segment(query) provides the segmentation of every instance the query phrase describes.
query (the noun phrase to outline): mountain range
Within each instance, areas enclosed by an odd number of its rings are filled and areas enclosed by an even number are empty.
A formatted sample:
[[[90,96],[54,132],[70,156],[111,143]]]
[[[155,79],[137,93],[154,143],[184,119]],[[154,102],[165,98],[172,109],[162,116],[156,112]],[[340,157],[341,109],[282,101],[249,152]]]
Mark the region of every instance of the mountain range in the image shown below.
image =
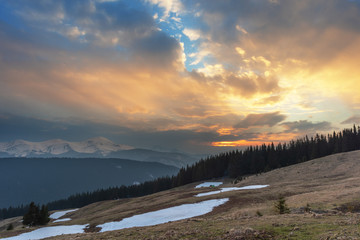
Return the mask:
[[[154,151],[152,150],[135,148],[127,145],[117,144],[106,138],[102,137],[98,137],[79,142],[74,142],[58,139],[49,140],[41,142],[34,142],[22,140],[17,140],[9,142],[0,142],[0,158],[16,157],[35,158],[51,158],[55,157],[62,158],[117,158],[149,162],[156,162],[181,168],[187,165],[190,165],[198,160],[197,158],[183,153],[165,152]]]

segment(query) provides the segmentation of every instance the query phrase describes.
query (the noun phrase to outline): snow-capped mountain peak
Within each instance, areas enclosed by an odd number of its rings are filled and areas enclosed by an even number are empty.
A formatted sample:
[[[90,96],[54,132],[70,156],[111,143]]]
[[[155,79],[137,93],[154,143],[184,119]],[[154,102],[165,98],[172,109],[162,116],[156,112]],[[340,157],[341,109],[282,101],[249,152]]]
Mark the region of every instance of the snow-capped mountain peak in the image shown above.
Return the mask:
[[[103,137],[96,137],[80,142],[72,142],[59,139],[54,139],[41,142],[33,142],[22,140],[17,140],[10,142],[0,143],[0,152],[4,152],[11,156],[17,157],[38,156],[49,154],[54,156],[64,154],[72,151],[76,153],[85,153],[90,154],[97,153],[102,156],[106,156],[112,152],[124,150],[129,150],[134,148],[129,146],[114,143],[108,139]]]

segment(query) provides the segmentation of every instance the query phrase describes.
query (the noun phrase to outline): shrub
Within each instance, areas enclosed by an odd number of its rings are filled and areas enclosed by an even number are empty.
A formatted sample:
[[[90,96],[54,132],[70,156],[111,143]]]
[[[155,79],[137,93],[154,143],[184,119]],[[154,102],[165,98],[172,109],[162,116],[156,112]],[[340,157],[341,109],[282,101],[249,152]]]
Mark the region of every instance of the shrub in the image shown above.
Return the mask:
[[[276,201],[274,205],[275,209],[276,212],[280,214],[283,214],[290,213],[290,210],[287,205],[286,202],[285,198],[282,196],[281,195],[277,201]]]
[[[8,231],[11,230],[15,229],[14,228],[12,224],[10,223],[7,228]]]
[[[260,217],[264,215],[258,210],[257,209],[256,214],[259,218]]]

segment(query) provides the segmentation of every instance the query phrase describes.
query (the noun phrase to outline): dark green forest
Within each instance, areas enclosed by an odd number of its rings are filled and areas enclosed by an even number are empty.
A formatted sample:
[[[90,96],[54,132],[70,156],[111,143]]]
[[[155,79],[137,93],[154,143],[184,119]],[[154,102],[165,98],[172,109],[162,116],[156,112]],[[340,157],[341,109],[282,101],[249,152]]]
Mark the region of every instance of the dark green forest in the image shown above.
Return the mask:
[[[114,187],[106,189],[101,189],[96,191],[76,194],[61,200],[51,202],[47,205],[49,210],[56,210],[82,207],[89,204],[100,201],[143,196],[198,181],[206,180],[223,177],[237,178],[241,178],[247,175],[256,174],[291,165],[311,160],[317,158],[337,153],[346,152],[360,149],[360,127],[354,126],[350,129],[345,129],[341,131],[326,135],[321,135],[317,134],[312,137],[306,137],[285,143],[274,144],[255,146],[251,146],[243,150],[236,150],[207,157],[192,165],[181,169],[176,176],[166,177],[162,177],[152,181],[148,181],[137,185]],[[0,219],[23,215],[28,211],[29,206],[21,206],[5,208],[0,210]]]

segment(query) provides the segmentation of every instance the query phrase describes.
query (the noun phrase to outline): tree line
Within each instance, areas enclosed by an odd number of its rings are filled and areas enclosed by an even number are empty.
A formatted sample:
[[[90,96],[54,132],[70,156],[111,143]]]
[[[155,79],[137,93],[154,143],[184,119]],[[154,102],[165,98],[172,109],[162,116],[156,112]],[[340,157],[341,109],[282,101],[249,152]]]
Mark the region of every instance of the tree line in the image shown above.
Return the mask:
[[[47,205],[49,210],[74,208],[78,208],[98,201],[137,197],[143,196],[194,182],[199,181],[222,177],[239,178],[251,174],[256,174],[291,165],[307,161],[336,153],[351,151],[360,149],[360,127],[354,125],[353,128],[343,130],[339,132],[333,132],[332,134],[322,135],[317,134],[310,138],[306,137],[285,143],[263,145],[257,146],[251,146],[243,150],[236,150],[211,156],[201,160],[194,164],[185,168],[181,168],[176,176],[171,176],[161,177],[154,180],[135,185],[127,186],[113,187],[106,189],[100,189],[95,191],[76,194],[64,199],[51,202]],[[14,207],[4,208],[0,210],[0,219],[22,215],[28,211],[29,206]]]

